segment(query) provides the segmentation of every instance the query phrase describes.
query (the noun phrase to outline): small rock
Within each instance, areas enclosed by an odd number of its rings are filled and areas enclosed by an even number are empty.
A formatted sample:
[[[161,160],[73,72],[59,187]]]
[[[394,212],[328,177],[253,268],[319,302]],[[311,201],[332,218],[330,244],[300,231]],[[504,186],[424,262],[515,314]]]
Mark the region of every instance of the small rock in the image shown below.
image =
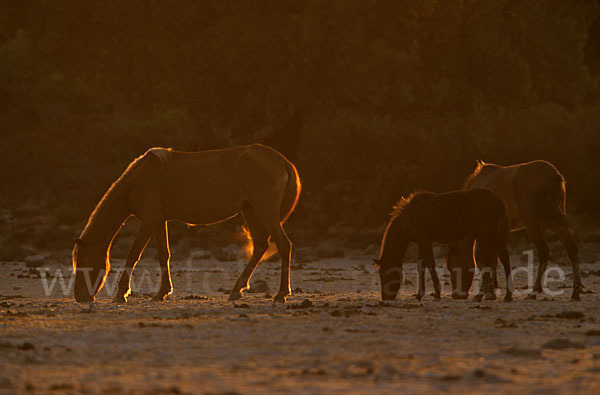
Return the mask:
[[[583,344],[571,341],[567,339],[557,338],[549,341],[543,344],[541,348],[558,350],[575,348],[573,349],[582,349],[586,347]]]
[[[74,386],[72,384],[68,383],[60,383],[58,384],[54,384],[49,387],[49,390],[52,391],[64,391],[73,390],[74,388]]]
[[[541,356],[541,351],[537,349],[529,349],[513,347],[511,347],[500,351],[504,354],[515,357],[538,358],[542,357]]]
[[[515,328],[519,327],[513,322],[510,322],[505,320],[500,317],[495,320],[495,324],[499,326],[496,327],[501,328]]]
[[[32,343],[28,342],[24,342],[23,344],[18,347],[20,349],[24,351],[32,350],[36,348],[35,347]]]
[[[470,307],[468,308],[473,309],[488,310],[492,308],[490,306],[482,305],[477,305],[475,306]]]
[[[444,381],[455,381],[460,379],[462,377],[459,375],[451,374],[447,374],[445,375],[440,377],[439,380]]]
[[[242,304],[234,304],[234,308],[240,308],[249,309],[250,307],[249,305],[245,303],[240,303]]]
[[[300,305],[301,308],[308,308],[313,306],[313,304],[310,300],[306,299],[302,301]]]
[[[11,309],[7,309],[9,310],[6,310],[6,315],[9,316],[14,316],[23,317],[28,316],[28,313],[20,311],[16,311]]]
[[[581,319],[585,318],[585,314],[583,312],[575,311],[564,311],[555,315],[556,318],[569,319]]]

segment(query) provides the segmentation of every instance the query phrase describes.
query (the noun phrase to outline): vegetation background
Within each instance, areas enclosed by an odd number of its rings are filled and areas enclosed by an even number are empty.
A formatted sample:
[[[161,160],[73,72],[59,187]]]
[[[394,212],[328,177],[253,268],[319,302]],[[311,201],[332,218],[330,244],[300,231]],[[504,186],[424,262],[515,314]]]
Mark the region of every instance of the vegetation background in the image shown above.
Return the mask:
[[[300,207],[292,220],[295,227],[315,236],[336,229],[382,226],[394,201],[415,189],[443,190],[458,189],[479,158],[504,165],[541,158],[553,162],[567,178],[569,210],[584,221],[596,222],[600,215],[600,1],[582,0],[358,0],[252,0],[154,1],[4,0],[0,2],[0,153],[1,205],[13,215],[28,216],[33,207],[41,207],[56,218],[54,230],[62,224],[78,230],[102,195],[132,159],[154,145],[183,150],[203,150],[259,141],[270,143],[294,160],[305,183]]]

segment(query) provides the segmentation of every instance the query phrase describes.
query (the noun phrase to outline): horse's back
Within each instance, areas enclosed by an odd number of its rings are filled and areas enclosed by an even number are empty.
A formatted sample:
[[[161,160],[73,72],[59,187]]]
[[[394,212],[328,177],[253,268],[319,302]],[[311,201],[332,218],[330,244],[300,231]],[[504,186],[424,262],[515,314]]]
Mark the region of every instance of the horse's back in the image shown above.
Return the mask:
[[[488,171],[482,171],[473,178],[468,188],[476,187],[490,189],[500,197],[505,204],[510,220],[512,229],[520,229],[523,225],[523,221],[531,214],[536,202],[536,197],[542,190],[560,188],[564,181],[562,176],[555,166],[545,160],[535,160],[528,162],[504,166],[495,165]]]
[[[414,194],[404,210],[404,214],[407,218],[415,238],[418,239],[435,241],[445,243],[459,240],[469,233],[469,230],[476,226],[471,218],[473,200],[469,191],[460,190],[441,193],[421,192]]]
[[[138,177],[139,192],[135,193],[141,206],[150,199],[160,199],[160,204],[166,218],[197,224],[208,224],[221,221],[238,214],[249,199],[259,199],[258,194],[273,194],[276,185],[287,182],[285,165],[286,159],[276,151],[268,147],[257,144],[222,149],[196,152],[168,151],[168,155],[160,149],[148,150],[148,163]],[[152,205],[157,205],[153,200]]]

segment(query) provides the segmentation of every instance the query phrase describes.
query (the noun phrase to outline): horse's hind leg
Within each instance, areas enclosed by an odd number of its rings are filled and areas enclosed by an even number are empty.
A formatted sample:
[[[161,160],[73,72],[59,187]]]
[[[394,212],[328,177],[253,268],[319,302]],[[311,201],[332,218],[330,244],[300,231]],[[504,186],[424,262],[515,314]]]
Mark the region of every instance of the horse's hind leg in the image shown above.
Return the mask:
[[[288,295],[291,295],[290,278],[290,272],[291,250],[292,244],[281,225],[277,222],[277,226],[273,225],[269,232],[276,245],[282,261],[280,288],[277,294],[274,298],[274,301],[280,303],[284,303]]]
[[[290,272],[291,250],[292,244],[278,219],[278,214],[271,216],[264,216],[260,218],[272,240],[275,244],[279,253],[282,263],[280,288],[274,299],[275,302],[280,303],[285,303],[287,295],[291,295],[290,278]]]
[[[154,301],[164,301],[169,294],[171,294],[173,289],[170,272],[170,255],[168,239],[168,231],[167,224],[166,222],[162,225],[158,226],[154,233],[154,236],[161,273],[161,282],[159,290],[153,298]]]
[[[142,221],[138,234],[128,254],[125,267],[120,278],[116,295],[114,301],[118,303],[125,303],[131,291],[130,286],[130,278],[135,266],[138,261],[152,234],[156,227],[155,222],[146,222]]]
[[[580,293],[584,287],[581,281],[579,266],[579,250],[569,231],[564,224],[551,226],[550,228],[559,239],[566,249],[570,260],[571,260],[573,273],[573,287],[572,300],[581,301]]]
[[[248,206],[241,211],[244,218],[250,234],[253,245],[253,250],[252,255],[248,263],[238,278],[230,293],[228,300],[230,301],[240,299],[242,295],[241,292],[249,288],[249,280],[264,254],[268,248],[268,240],[269,236],[266,230],[252,209]]]
[[[533,292],[526,298],[536,300],[537,294],[542,292],[541,280],[543,275],[546,270],[547,262],[549,258],[550,251],[543,235],[542,226],[538,220],[526,221],[526,227],[530,237],[534,243],[539,259],[539,266],[533,290]]]
[[[499,257],[504,269],[506,280],[506,294],[504,300],[506,302],[512,301],[512,295],[514,288],[512,276],[511,272],[510,259],[508,251],[505,247],[500,252]]]
[[[426,243],[419,246],[419,251],[420,255],[425,267],[427,267],[431,275],[434,288],[434,299],[437,301],[441,300],[441,287],[440,282],[435,269],[435,261],[433,253],[432,244],[430,243]],[[424,282],[424,269],[420,270],[423,274],[423,284]],[[423,294],[424,292],[424,285],[423,287]]]

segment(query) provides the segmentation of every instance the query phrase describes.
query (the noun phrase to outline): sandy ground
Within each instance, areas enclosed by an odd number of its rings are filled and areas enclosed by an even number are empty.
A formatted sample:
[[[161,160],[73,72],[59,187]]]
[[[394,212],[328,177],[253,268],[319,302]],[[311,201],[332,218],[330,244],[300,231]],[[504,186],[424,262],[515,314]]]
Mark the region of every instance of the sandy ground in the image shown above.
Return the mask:
[[[2,392],[122,393],[261,393],[265,392],[356,393],[426,392],[433,391],[492,393],[600,393],[600,263],[582,265],[587,292],[580,303],[571,302],[569,269],[565,266],[567,281],[554,283],[553,290],[565,292],[563,296],[542,296],[532,302],[519,295],[510,305],[500,299],[479,304],[472,301],[454,301],[449,298],[448,275],[444,268],[445,294],[441,302],[434,302],[430,295],[420,303],[411,297],[415,286],[403,286],[398,301],[380,304],[378,281],[367,256],[349,253],[348,258],[316,261],[293,265],[292,286],[296,291],[286,305],[274,305],[266,292],[246,294],[243,299],[231,304],[224,293],[241,270],[243,262],[220,262],[209,259],[172,260],[175,292],[164,304],[148,301],[152,285],[157,283],[157,264],[150,258],[139,263],[134,280],[134,294],[126,305],[114,305],[105,288],[93,306],[75,304],[70,295],[64,296],[58,280],[48,297],[37,271],[15,262],[0,263],[0,388]],[[264,262],[253,278],[266,280],[273,295],[279,284],[279,263]],[[68,267],[51,266],[45,279],[49,285],[58,268],[68,275]],[[414,263],[405,266],[409,282],[416,283]],[[517,287],[525,285],[526,275],[517,275]],[[116,278],[112,273],[107,282],[108,289]],[[513,266],[524,265],[516,255]]]

